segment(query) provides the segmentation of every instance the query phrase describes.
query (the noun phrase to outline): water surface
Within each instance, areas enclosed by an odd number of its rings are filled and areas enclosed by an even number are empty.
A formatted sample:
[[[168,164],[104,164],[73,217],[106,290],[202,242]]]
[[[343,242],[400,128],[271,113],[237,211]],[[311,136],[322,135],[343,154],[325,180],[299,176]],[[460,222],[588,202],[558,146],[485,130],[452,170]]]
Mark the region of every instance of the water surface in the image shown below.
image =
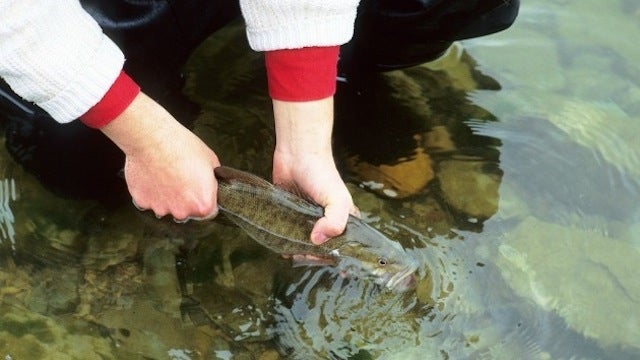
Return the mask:
[[[640,259],[640,69],[639,64],[640,6],[630,0],[542,0],[523,2],[517,23],[506,32],[456,44],[446,56],[436,62],[377,76],[374,91],[355,94],[347,84],[339,84],[336,106],[336,158],[364,219],[404,245],[421,263],[417,288],[404,294],[385,291],[366,281],[342,277],[329,267],[296,267],[248,239],[240,230],[221,223],[177,227],[140,217],[130,205],[115,207],[88,201],[63,199],[47,191],[3,152],[0,191],[0,355],[8,359],[564,359],[640,359],[640,283],[635,279]],[[241,27],[230,27],[204,43],[188,64],[186,94],[203,107],[193,130],[213,147],[224,163],[269,178],[273,128],[261,57],[246,48]],[[225,64],[222,71],[210,64]]]

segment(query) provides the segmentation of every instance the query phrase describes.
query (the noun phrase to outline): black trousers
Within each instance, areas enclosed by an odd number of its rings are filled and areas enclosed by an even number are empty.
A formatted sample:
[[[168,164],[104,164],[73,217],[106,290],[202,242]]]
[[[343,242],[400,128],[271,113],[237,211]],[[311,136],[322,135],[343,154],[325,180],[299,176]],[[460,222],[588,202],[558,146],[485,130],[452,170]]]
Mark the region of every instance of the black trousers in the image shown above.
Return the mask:
[[[373,72],[402,68],[435,59],[445,51],[453,41],[489,34],[510,27],[517,15],[520,0],[362,0],[358,12],[353,40],[341,48],[339,72],[355,88],[368,86],[367,78]],[[81,0],[83,7],[96,19],[107,35],[117,43],[126,56],[125,71],[139,83],[146,93],[187,124],[198,111],[181,93],[183,82],[181,70],[192,51],[208,36],[240,16],[238,0]],[[7,149],[11,156],[52,190],[66,196],[112,198],[115,192],[126,194],[123,180],[117,175],[123,164],[123,154],[99,132],[88,128],[76,121],[68,124],[58,124],[39,108],[20,99],[0,79],[0,120],[4,123]],[[223,69],[226,64],[212,64]]]

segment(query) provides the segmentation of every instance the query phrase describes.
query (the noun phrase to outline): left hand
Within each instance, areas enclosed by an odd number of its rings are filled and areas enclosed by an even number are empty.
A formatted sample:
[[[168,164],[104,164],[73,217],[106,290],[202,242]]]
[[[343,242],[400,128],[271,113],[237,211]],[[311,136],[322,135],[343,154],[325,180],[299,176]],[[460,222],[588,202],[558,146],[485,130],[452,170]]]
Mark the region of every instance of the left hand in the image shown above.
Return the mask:
[[[217,183],[213,171],[220,163],[215,153],[193,133],[183,126],[161,106],[143,93],[139,93],[123,113],[101,129],[126,155],[124,171],[128,189],[136,206],[140,209],[149,209],[159,217],[171,214],[178,221],[211,218],[217,214]]]
[[[358,211],[354,204],[351,196],[336,168],[331,149],[331,135],[333,123],[333,97],[320,100],[305,102],[297,102],[273,101],[276,130],[276,146],[273,162],[273,180],[274,184],[292,185],[301,190],[314,201],[325,208],[324,216],[316,222],[310,236],[313,243],[320,244],[344,232],[349,214],[358,215]]]

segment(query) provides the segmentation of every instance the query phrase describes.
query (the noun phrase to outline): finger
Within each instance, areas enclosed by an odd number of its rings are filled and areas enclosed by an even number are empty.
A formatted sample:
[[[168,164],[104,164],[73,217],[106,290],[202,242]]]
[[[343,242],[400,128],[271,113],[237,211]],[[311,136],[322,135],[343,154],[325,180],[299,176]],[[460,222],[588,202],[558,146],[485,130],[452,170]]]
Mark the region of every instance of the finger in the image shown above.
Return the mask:
[[[331,238],[340,235],[345,229],[351,207],[351,204],[345,202],[343,203],[328,205],[325,209],[324,216],[317,221],[311,233],[311,242],[318,245],[327,241]]]
[[[327,234],[325,229],[329,226],[325,223],[327,222],[327,218],[323,217],[317,221],[312,230],[311,237],[312,244],[319,245],[329,240],[330,236]]]
[[[183,224],[187,222],[192,218],[188,217],[187,217],[183,219],[178,219],[174,217],[173,220],[175,223],[179,224]]]
[[[182,218],[178,218],[174,217],[173,220],[175,222],[181,224],[185,223],[191,220],[198,221],[203,221],[210,220],[216,217],[218,213],[219,212],[217,206],[214,210],[207,215],[203,216],[189,216]]]
[[[187,217],[184,221],[185,222],[189,220],[204,221],[212,219],[216,217],[219,211],[217,203],[217,182],[213,176],[212,178],[212,182],[210,185],[210,190],[203,191],[210,194],[210,199],[202,204],[200,204],[200,210],[198,215],[191,215]]]
[[[205,216],[200,217],[194,216],[187,217],[186,219],[179,221],[175,219],[174,220],[174,221],[179,222],[186,222],[190,220],[201,221],[211,220],[217,216],[220,210],[216,207],[211,213]]]
[[[132,203],[136,209],[140,211],[144,211],[147,210],[147,209],[140,206],[136,203],[135,199],[132,198]]]
[[[164,216],[168,214],[168,212],[164,211],[159,211],[155,209],[150,208],[146,208],[142,206],[138,205],[134,199],[132,199],[132,202],[133,206],[139,211],[144,212],[151,211],[156,218],[156,219],[160,219],[164,217]]]

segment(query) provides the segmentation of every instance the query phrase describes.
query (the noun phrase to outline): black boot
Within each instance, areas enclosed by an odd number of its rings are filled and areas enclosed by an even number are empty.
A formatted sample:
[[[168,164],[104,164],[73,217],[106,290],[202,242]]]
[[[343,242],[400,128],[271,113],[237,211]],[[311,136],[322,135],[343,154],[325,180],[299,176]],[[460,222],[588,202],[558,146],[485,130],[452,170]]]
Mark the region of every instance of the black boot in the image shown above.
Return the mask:
[[[340,61],[340,74],[351,82],[357,82],[361,74],[404,68],[433,60],[442,55],[454,41],[482,36],[500,31],[509,27],[515,20],[519,7],[519,0],[362,0],[359,8],[354,37],[349,43],[342,47]]]

